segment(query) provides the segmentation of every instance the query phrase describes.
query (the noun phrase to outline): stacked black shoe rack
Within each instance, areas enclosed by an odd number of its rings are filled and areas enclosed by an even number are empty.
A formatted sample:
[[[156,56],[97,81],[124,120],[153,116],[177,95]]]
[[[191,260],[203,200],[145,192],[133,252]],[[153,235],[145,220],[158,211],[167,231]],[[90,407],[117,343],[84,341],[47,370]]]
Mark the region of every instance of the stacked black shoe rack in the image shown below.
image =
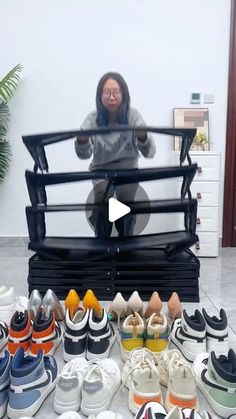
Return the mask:
[[[29,248],[36,253],[29,259],[29,273],[28,277],[29,293],[36,287],[43,295],[49,287],[54,290],[60,298],[64,299],[71,288],[76,289],[82,298],[88,288],[93,289],[99,299],[112,300],[119,290],[126,299],[137,289],[144,300],[149,299],[152,291],[157,289],[163,301],[167,300],[173,291],[177,291],[182,301],[199,301],[199,289],[198,282],[200,265],[199,261],[189,249],[198,239],[196,231],[197,200],[192,198],[190,187],[197,169],[197,164],[192,164],[189,152],[196,130],[188,129],[145,127],[145,131],[162,134],[182,136],[179,166],[129,170],[105,170],[97,172],[50,173],[46,153],[46,145],[70,139],[80,135],[87,136],[112,132],[110,128],[106,127],[94,130],[62,132],[24,136],[23,140],[34,161],[34,171],[26,171],[26,179],[31,205],[25,208],[29,233]],[[184,213],[184,230],[124,237],[48,237],[45,213],[62,212],[79,211],[84,211],[88,204],[70,204],[48,205],[46,188],[50,185],[78,182],[91,179],[107,179],[108,185],[120,185],[179,177],[183,178],[180,197],[173,199],[128,203],[133,214],[155,213]],[[138,130],[138,127],[120,126],[112,129],[114,131]],[[92,204],[93,208],[103,204]]]

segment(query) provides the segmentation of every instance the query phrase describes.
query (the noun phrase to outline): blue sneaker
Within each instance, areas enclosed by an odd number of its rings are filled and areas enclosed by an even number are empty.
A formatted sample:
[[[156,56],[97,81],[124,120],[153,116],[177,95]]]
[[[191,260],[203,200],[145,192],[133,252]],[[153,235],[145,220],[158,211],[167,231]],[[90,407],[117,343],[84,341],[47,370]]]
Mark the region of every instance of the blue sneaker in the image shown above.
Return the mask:
[[[4,416],[6,409],[8,401],[9,394],[10,380],[10,369],[11,359],[10,355],[8,351],[5,351],[4,356],[5,357],[0,358],[0,419]]]
[[[8,417],[12,419],[18,418],[21,416],[28,416],[32,417],[38,410],[47,396],[49,395],[56,385],[56,380],[58,373],[58,367],[55,359],[51,356],[43,356],[43,350],[39,351],[36,358],[29,356],[24,357],[24,351],[21,346],[17,351],[13,359],[12,363],[10,376],[11,380],[9,401],[7,411]]]

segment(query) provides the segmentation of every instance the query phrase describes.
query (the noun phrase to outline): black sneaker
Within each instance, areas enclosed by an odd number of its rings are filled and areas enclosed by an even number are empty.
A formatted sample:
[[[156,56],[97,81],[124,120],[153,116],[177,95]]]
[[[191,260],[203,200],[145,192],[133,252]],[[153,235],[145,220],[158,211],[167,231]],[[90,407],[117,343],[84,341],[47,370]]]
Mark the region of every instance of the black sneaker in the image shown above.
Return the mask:
[[[113,327],[109,321],[107,313],[105,309],[103,309],[102,317],[100,318],[97,317],[94,310],[90,310],[89,323],[89,329],[87,347],[87,353],[86,357],[88,360],[97,359],[104,359],[108,357],[111,349],[115,341],[115,333]]]
[[[89,310],[84,310],[80,308],[76,312],[72,320],[68,309],[66,310],[65,321],[65,329],[63,351],[63,356],[65,361],[67,362],[73,359],[78,356],[83,356],[84,358],[86,354],[87,340],[88,327],[89,317]]]

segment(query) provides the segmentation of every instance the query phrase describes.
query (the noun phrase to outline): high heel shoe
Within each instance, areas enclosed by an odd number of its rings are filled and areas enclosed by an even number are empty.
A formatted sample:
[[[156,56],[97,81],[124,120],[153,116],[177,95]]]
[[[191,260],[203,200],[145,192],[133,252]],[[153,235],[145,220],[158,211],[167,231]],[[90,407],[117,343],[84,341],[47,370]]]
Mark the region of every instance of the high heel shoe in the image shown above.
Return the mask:
[[[156,313],[158,315],[159,315],[162,308],[162,300],[161,300],[159,295],[158,292],[154,291],[152,294],[148,303],[148,305],[145,312],[145,318],[149,318],[153,313]]]
[[[95,312],[98,318],[101,318],[103,314],[103,310],[100,303],[92,290],[88,289],[83,299],[83,305],[85,309],[93,309]]]
[[[47,318],[48,317],[49,317],[51,311],[53,311],[55,315],[55,319],[58,320],[63,320],[65,315],[64,312],[62,305],[61,305],[57,296],[52,289],[48,289],[43,299],[42,305],[45,310]]]
[[[127,305],[127,303],[120,292],[118,292],[115,297],[110,306],[109,311],[108,309],[108,314],[111,320],[116,320],[117,318],[118,324],[118,329],[120,329],[120,320],[125,317]]]
[[[72,289],[71,289],[68,294],[65,300],[65,307],[66,311],[68,309],[69,311],[70,317],[72,320],[76,311],[79,306],[80,298],[76,290]]]
[[[180,318],[181,318],[182,312],[182,305],[179,298],[178,294],[175,292],[173,292],[167,304],[168,304],[168,314],[170,318],[174,320]]]
[[[37,289],[36,289],[32,291],[29,298],[28,303],[27,309],[28,309],[30,320],[34,320],[34,319],[38,313],[42,305],[42,297],[40,293]]]
[[[130,297],[127,303],[126,316],[127,314],[127,316],[136,312],[142,316],[143,314],[143,302],[140,297],[138,292],[136,291],[134,291]]]

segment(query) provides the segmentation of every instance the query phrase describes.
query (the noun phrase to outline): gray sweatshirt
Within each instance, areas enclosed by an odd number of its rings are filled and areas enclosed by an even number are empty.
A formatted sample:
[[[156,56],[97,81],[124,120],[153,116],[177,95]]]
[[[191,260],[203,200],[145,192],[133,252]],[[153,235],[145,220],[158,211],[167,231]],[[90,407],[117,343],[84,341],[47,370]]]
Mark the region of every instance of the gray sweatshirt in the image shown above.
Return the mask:
[[[151,158],[155,155],[156,149],[152,136],[148,133],[147,138],[144,142],[138,141],[134,134],[130,131],[124,132],[112,132],[108,134],[92,136],[87,143],[81,144],[76,140],[75,143],[75,151],[79,158],[84,159],[88,159],[93,155],[93,159],[89,168],[91,171],[99,169],[133,169],[138,168],[138,160],[142,153],[142,155],[147,158]],[[128,115],[128,122],[130,126],[146,126],[139,112],[135,108],[130,108]],[[99,128],[96,122],[97,113],[93,110],[86,118],[81,127],[82,130],[93,129]],[[113,123],[108,125],[112,127]]]

